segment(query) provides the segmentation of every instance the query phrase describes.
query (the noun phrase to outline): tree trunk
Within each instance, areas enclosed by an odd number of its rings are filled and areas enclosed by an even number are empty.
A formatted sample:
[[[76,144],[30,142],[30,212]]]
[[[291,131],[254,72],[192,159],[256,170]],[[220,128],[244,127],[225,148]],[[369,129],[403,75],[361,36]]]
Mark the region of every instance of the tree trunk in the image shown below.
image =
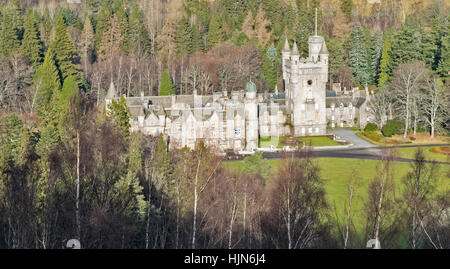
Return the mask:
[[[200,160],[199,158],[198,162],[196,174],[194,182],[194,207],[193,226],[192,247],[192,249],[195,249],[196,237],[196,219],[197,215],[198,199],[197,186],[198,188],[198,177],[200,164]]]
[[[344,240],[344,249],[348,248],[347,247],[347,245],[349,234],[349,230],[351,215],[352,200],[353,196],[353,187],[348,188],[350,189],[349,205],[349,208],[347,213],[347,217],[346,232]]]
[[[77,235],[77,239],[79,240],[81,239],[80,234],[81,236],[80,213],[79,203],[80,197],[80,134],[78,129],[77,131],[77,165],[76,170],[77,176],[77,180],[76,185],[77,183],[76,190],[76,215]]]

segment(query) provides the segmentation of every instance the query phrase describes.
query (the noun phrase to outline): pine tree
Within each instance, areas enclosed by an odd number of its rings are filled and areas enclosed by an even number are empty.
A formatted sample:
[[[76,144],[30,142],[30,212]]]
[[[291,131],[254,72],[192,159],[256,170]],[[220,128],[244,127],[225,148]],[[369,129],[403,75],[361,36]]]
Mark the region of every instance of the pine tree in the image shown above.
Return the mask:
[[[77,58],[75,45],[69,35],[63,18],[61,14],[58,14],[55,19],[55,40],[51,43],[50,47],[54,50],[56,57],[56,64],[61,72],[61,77],[64,81],[68,76],[73,76],[79,79],[80,77],[80,73],[77,66],[75,62]]]
[[[130,112],[128,107],[126,103],[125,97],[122,95],[120,99],[118,101],[114,100],[109,104],[109,107],[107,115],[108,117],[111,121],[124,136],[125,137],[129,137],[130,133]]]
[[[278,57],[277,58],[277,53],[276,49],[273,44],[267,49],[266,53],[262,53],[263,57],[263,71],[266,82],[269,84],[270,91],[273,92],[276,84],[277,82],[276,61]]]
[[[22,25],[19,18],[15,18],[20,15],[16,14],[15,8],[7,6],[4,10],[3,15],[2,23],[2,27],[0,33],[0,51],[4,56],[8,57],[11,53],[19,48],[21,44],[20,39],[21,39]]]
[[[448,23],[447,26],[447,32],[441,39],[441,48],[439,65],[438,66],[437,71],[446,83],[449,80],[450,76],[450,23]]]
[[[27,57],[32,65],[36,65],[40,63],[42,59],[42,45],[38,35],[37,22],[35,18],[31,9],[27,9],[24,20],[24,34],[22,42],[21,49],[22,53]]]
[[[214,47],[215,45],[224,40],[224,35],[221,22],[219,17],[217,13],[213,13],[209,26],[207,41],[207,46],[208,50]]]
[[[423,39],[422,50],[423,58],[428,67],[432,70],[437,70],[441,57],[442,38],[446,33],[445,25],[443,20],[439,15],[431,19],[431,31],[425,33]],[[449,21],[445,20],[446,24]]]
[[[120,27],[120,32],[122,37],[125,42],[122,42],[122,44],[120,48],[124,51],[128,51],[129,43],[130,43],[129,38],[129,32],[130,28],[129,27],[129,23],[127,14],[123,5],[120,5],[120,6],[116,8],[115,15],[117,17]],[[120,2],[122,1],[118,1],[116,2]]]
[[[159,96],[163,96],[172,95],[174,94],[172,82],[170,77],[168,69],[167,69],[162,73],[161,77],[159,93]]]
[[[95,36],[93,28],[91,21],[89,17],[86,17],[82,34],[81,35],[80,45],[81,49],[81,56],[83,65],[83,69],[86,74],[87,71],[87,66],[91,63],[92,55],[94,48],[94,36]]]
[[[331,78],[332,79],[336,78],[339,73],[340,68],[344,66],[344,51],[340,41],[335,39],[331,39],[327,42],[327,46],[329,53],[329,71]]]
[[[180,21],[177,28],[175,35],[175,43],[177,51],[178,54],[183,53],[192,54],[194,50],[194,46],[193,41],[194,37],[193,34],[193,30],[186,17],[183,17]]]
[[[37,87],[38,93],[40,97],[40,103],[45,106],[50,102],[53,92],[59,91],[60,87],[60,80],[58,70],[55,64],[55,56],[54,52],[51,47],[46,53],[43,64],[38,67],[35,73],[34,78],[34,87]]]
[[[78,86],[76,80],[76,78],[72,76],[68,76],[64,81],[61,91],[60,100],[62,103],[63,104],[67,103],[72,96],[78,93]]]
[[[378,30],[371,39],[372,43],[370,49],[370,84],[373,85],[377,85],[380,66],[381,56],[382,58],[383,42],[382,33]]]
[[[349,58],[349,65],[356,80],[358,86],[365,86],[369,81],[370,75],[369,77],[369,72],[368,49],[366,45],[364,33],[364,30],[359,24],[352,28],[352,32],[350,36],[351,40],[351,48]]]
[[[148,53],[149,45],[148,41],[149,39],[147,30],[145,26],[141,15],[136,5],[132,10],[129,19],[129,23],[132,27],[129,28],[128,43],[128,49],[129,53],[136,56],[139,55],[145,55]]]
[[[395,34],[391,44],[390,56],[391,58],[390,65],[390,70],[394,70],[398,66],[404,63],[409,62],[413,60],[423,60],[422,49],[422,35],[421,31],[414,26],[407,24],[405,24],[400,31]]]
[[[97,18],[97,22],[95,30],[96,31],[95,42],[97,50],[100,45],[103,35],[103,33],[109,29],[111,24],[110,22],[112,18],[112,12],[108,4],[106,3],[105,3],[100,10]]]
[[[391,72],[390,65],[391,67],[390,61],[391,63],[390,53],[391,45],[391,41],[393,30],[391,29],[391,30],[386,32],[384,36],[384,43],[383,45],[381,57],[379,69],[378,82],[377,84],[379,88],[380,87],[384,85],[389,79]]]
[[[101,42],[99,46],[98,52],[98,56],[100,60],[111,60],[116,54],[120,52],[120,47],[124,40],[121,34],[120,26],[118,20],[117,16],[114,16],[110,23],[109,29],[103,34]]]

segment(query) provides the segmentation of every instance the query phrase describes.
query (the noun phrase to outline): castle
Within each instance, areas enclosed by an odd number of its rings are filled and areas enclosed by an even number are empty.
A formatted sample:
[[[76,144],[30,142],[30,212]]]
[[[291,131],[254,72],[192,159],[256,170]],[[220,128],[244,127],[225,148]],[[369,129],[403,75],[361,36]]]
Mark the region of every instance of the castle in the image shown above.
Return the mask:
[[[317,35],[317,29],[314,36],[309,37],[309,58],[301,58],[295,41],[291,50],[287,38],[282,53],[282,68],[285,89],[283,93],[257,93],[256,85],[250,80],[243,90],[230,92],[218,92],[211,95],[198,95],[195,89],[192,95],[150,96],[126,97],[126,102],[131,114],[130,122],[132,131],[139,131],[152,136],[162,134],[169,140],[169,149],[185,147],[194,148],[196,143],[200,141],[221,151],[230,150],[239,151],[244,150],[251,151],[256,149],[260,138],[288,136],[318,136],[327,134],[327,128],[356,126],[364,127],[370,118],[367,106],[369,96],[368,91],[356,91],[349,94],[325,90],[328,79],[328,52],[324,38]],[[112,81],[105,99],[107,105],[118,97]]]

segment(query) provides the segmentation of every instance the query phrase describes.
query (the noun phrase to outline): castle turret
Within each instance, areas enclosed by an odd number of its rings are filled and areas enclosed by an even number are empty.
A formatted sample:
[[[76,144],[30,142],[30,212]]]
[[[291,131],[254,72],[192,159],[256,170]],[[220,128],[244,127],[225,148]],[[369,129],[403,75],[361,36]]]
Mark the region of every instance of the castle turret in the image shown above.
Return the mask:
[[[244,103],[245,109],[245,116],[246,128],[245,132],[246,136],[246,150],[250,151],[256,149],[258,146],[259,133],[258,132],[258,116],[256,94],[256,86],[254,82],[250,81],[246,84],[245,91],[245,99]]]
[[[282,64],[283,80],[286,80],[287,78],[286,70],[286,66],[285,66],[289,61],[291,53],[291,50],[289,45],[288,38],[286,37],[284,46],[282,50]]]

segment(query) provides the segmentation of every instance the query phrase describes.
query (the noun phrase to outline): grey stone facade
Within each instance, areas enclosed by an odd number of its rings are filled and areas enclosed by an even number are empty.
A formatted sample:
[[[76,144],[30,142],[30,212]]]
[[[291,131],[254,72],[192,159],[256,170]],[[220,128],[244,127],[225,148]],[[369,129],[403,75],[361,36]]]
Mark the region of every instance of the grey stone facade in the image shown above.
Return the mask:
[[[309,58],[300,58],[296,44],[290,49],[287,39],[282,53],[283,69],[283,77],[285,84],[285,91],[281,93],[270,94],[266,93],[258,93],[255,84],[250,81],[243,90],[231,92],[231,96],[226,92],[221,92],[206,96],[196,94],[188,95],[154,96],[126,97],[126,102],[131,114],[130,122],[132,131],[138,131],[154,136],[162,134],[170,141],[169,145],[170,149],[185,147],[194,148],[197,142],[202,141],[207,145],[215,148],[220,151],[229,150],[239,151],[244,150],[251,151],[258,147],[259,138],[286,136],[314,136],[327,134],[327,127],[350,127],[355,126],[364,127],[370,118],[367,111],[368,91],[359,91],[346,94],[334,91],[326,91],[326,84],[328,80],[328,52],[323,37],[315,35],[309,38]],[[112,81],[105,99],[108,110],[108,104],[118,97]]]

